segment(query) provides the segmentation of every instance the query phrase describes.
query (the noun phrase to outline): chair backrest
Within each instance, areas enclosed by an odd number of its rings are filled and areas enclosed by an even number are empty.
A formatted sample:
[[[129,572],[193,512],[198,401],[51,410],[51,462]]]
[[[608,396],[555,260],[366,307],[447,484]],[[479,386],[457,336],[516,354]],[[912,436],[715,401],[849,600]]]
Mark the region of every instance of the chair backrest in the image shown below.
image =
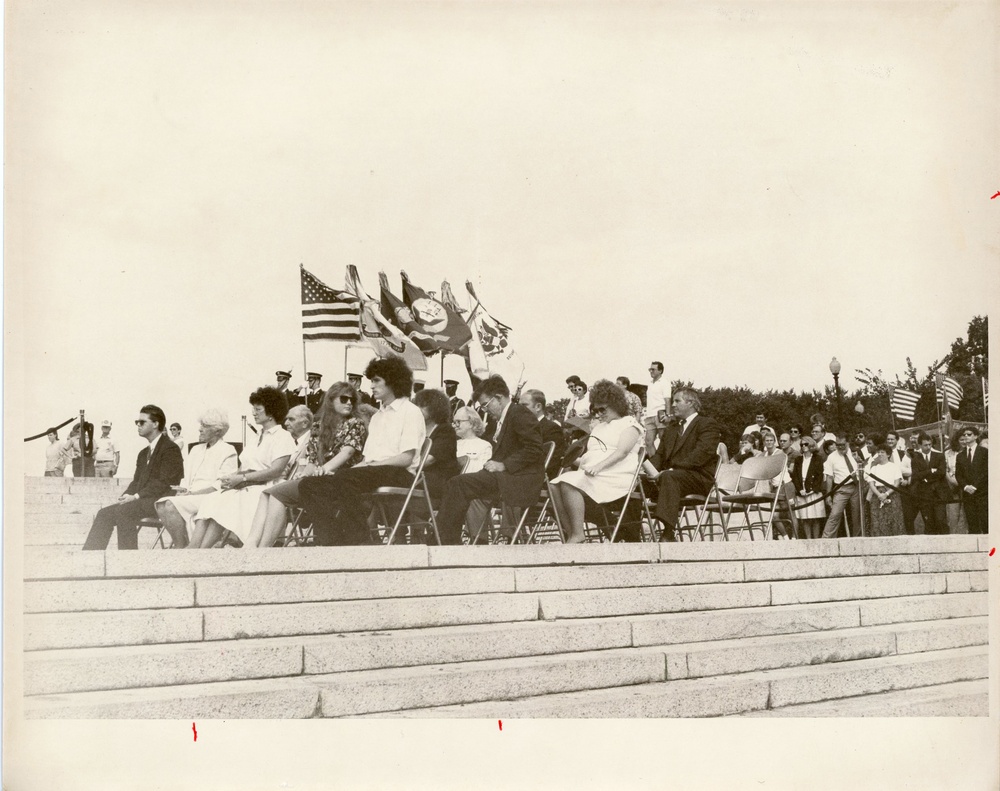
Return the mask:
[[[720,465],[725,464],[729,462],[729,458],[728,449],[724,442],[719,442],[717,449],[717,456],[719,457],[719,461]]]
[[[545,470],[546,480],[549,478],[547,473],[548,467],[551,462],[555,449],[555,443],[552,441],[543,442],[543,449],[545,452],[545,457],[543,466],[543,470]]]
[[[467,455],[457,456],[456,461],[460,470],[459,474],[464,474],[466,473],[471,462],[471,458]]]
[[[782,474],[787,464],[787,457],[783,452],[778,451],[770,456],[756,456],[747,459],[740,465],[738,491],[744,491],[754,488],[758,481],[768,481]]]
[[[428,435],[424,441],[418,456],[418,464],[414,472],[414,484],[421,479],[427,460],[430,455],[432,444],[432,438]]]
[[[715,478],[715,485],[721,491],[727,493],[735,493],[740,477],[741,465],[731,461],[719,465]]]

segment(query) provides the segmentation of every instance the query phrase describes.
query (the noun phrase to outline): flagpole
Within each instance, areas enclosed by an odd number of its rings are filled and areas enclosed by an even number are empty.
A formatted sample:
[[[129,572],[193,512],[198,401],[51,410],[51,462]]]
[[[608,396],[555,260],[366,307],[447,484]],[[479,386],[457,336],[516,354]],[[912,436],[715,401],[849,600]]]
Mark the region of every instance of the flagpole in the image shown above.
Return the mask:
[[[444,362],[446,353],[442,348],[441,353],[440,378],[440,382],[439,387],[444,390]]]
[[[344,382],[348,381],[348,352],[351,345],[349,342],[345,342],[344,351],[344,373],[343,380]]]
[[[981,384],[983,396],[983,422],[989,423],[987,418],[988,412],[988,402],[987,398],[986,381],[985,377],[981,377]]]

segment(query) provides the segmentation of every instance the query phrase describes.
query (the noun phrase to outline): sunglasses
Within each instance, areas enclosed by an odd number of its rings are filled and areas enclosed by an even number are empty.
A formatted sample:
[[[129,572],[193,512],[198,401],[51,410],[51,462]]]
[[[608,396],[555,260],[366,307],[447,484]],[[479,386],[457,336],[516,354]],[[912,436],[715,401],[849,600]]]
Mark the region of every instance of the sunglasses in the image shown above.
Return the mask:
[[[337,400],[342,404],[353,404],[354,402],[353,398],[349,395],[338,395]]]
[[[601,407],[592,408],[592,411],[595,416],[600,417],[604,415],[607,411],[606,407],[601,406]]]
[[[138,419],[134,421],[134,422],[136,426],[141,426],[147,423],[151,423],[154,421],[146,420],[138,420]]]

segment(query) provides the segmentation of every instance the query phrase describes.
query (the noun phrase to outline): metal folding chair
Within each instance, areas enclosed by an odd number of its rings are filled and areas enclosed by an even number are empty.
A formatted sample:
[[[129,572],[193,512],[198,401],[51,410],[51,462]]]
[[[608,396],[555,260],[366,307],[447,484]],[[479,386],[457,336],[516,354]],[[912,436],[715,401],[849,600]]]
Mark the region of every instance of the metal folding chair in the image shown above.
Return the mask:
[[[441,543],[431,502],[424,477],[424,468],[431,450],[432,440],[427,436],[420,451],[413,481],[409,487],[379,487],[372,494],[373,505],[376,513],[376,525],[373,533],[377,535],[380,543],[392,544],[400,527],[405,526],[411,535],[415,527],[430,527],[439,545]],[[403,502],[394,521],[390,516],[388,507],[397,505],[401,497]],[[406,518],[411,511],[411,506],[424,505],[426,512],[426,517],[414,509],[410,517]]]
[[[739,530],[738,541],[744,530],[748,531],[753,541],[753,529],[759,529],[765,541],[771,538],[772,523],[777,512],[780,487],[770,490],[770,480],[781,475],[787,463],[786,455],[779,451],[772,455],[748,458],[741,465],[735,493],[722,495],[723,502],[742,509],[745,524],[734,527],[730,526],[732,514],[727,518],[724,531],[728,539],[728,533]],[[762,481],[766,487],[758,486]]]
[[[682,541],[686,533],[689,541],[693,541],[695,532],[699,530],[701,513],[710,495],[689,494],[681,498],[677,524],[675,532],[678,541]],[[728,458],[728,454],[725,444],[720,442],[717,451],[718,458],[714,478],[717,479],[720,469]]]
[[[623,524],[634,524],[625,521],[630,509],[639,509],[638,518],[633,522],[638,526],[640,540],[645,540],[646,534],[643,528],[648,525],[651,541],[655,537],[654,519],[651,513],[640,474],[646,455],[645,447],[640,447],[637,456],[637,462],[628,493],[624,498],[610,503],[599,504],[603,525],[598,526],[601,541],[605,538],[614,543]],[[590,539],[591,533],[585,531],[585,535]],[[614,527],[610,525],[614,518]]]
[[[170,535],[166,528],[159,519],[151,517],[147,517],[139,520],[136,527],[140,530],[145,527],[157,528],[157,535],[149,549],[155,549],[158,545],[163,549],[168,548],[163,537],[166,534],[168,538]]]
[[[291,507],[287,508],[288,516],[288,524],[281,543],[282,547],[296,546],[300,547],[314,545],[314,536],[312,523],[304,524],[304,509]]]
[[[486,530],[486,544],[507,543],[507,536],[503,529],[504,525],[508,524],[516,518],[517,523],[510,537],[510,544],[517,543],[523,537],[526,543],[531,543],[538,527],[554,519],[557,520],[551,494],[551,488],[546,474],[537,504],[518,509],[502,504],[489,503],[482,522],[474,535],[469,531],[469,545],[476,545]],[[542,444],[545,454],[543,470],[548,466],[554,453],[555,442],[549,441]],[[524,528],[531,518],[533,527],[528,531]],[[563,535],[556,522],[560,542]],[[515,518],[515,510],[520,510],[520,515]]]
[[[733,507],[731,503],[724,502],[723,498],[736,492],[740,476],[741,466],[733,462],[719,464],[713,484],[701,507],[697,527],[699,538],[704,541],[707,527],[708,540],[714,541],[717,527],[723,540],[728,540],[728,534],[726,530],[728,519]],[[719,518],[719,523],[714,522],[717,514]]]

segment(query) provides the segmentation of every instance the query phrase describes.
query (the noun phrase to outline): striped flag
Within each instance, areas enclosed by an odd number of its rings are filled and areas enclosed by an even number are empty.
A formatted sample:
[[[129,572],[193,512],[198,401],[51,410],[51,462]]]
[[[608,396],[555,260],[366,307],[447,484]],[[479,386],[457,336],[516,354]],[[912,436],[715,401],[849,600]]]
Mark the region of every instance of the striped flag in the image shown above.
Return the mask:
[[[360,340],[359,325],[360,302],[351,295],[331,289],[303,267],[300,267],[303,341],[338,341],[347,342]]]
[[[948,376],[941,374],[935,374],[936,401],[944,409],[948,410],[957,409],[958,405],[964,397],[964,391],[958,382],[954,379]]]
[[[982,384],[983,398],[984,414],[988,407],[988,383],[986,377],[981,377]]]
[[[915,412],[917,404],[920,398],[919,394],[900,388],[889,386],[891,412],[899,419],[911,421],[915,420]]]

